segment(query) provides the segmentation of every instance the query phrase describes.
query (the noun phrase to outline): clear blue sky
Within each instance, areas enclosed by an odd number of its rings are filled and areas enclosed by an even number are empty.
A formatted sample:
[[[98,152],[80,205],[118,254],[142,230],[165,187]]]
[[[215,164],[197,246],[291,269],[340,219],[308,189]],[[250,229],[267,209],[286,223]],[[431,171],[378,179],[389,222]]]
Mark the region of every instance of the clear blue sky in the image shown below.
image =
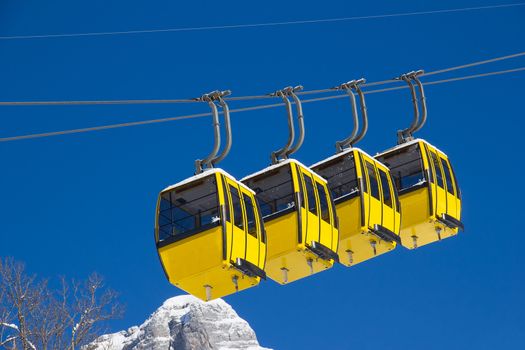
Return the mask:
[[[521,179],[524,77],[522,73],[427,87],[430,120],[420,134],[450,155],[463,192],[465,234],[412,252],[403,248],[352,268],[336,267],[329,271],[281,288],[272,281],[225,299],[255,328],[261,344],[278,349],[506,349],[521,348],[525,340],[525,292],[523,214]],[[525,7],[471,12],[281,27],[97,37],[0,41],[0,100],[143,99],[193,97],[215,89],[231,89],[236,95],[261,94],[292,84],[302,84],[308,89],[329,87],[354,78],[365,77],[371,81],[382,80],[419,67],[431,70],[522,51],[525,47]],[[93,270],[105,276],[109,285],[121,292],[128,309],[125,318],[111,324],[114,331],[140,323],[167,298],[182,293],[166,281],[156,255],[153,239],[154,210],[158,190],[193,174],[193,160],[207,154],[212,144],[209,118],[108,131],[0,144],[0,256],[9,255],[26,262],[28,270],[49,277],[62,275],[84,279]],[[0,2],[0,32],[1,36],[203,26],[406,12],[496,4],[490,1],[413,1],[249,2],[99,1],[7,1]],[[0,107],[0,137],[202,112],[207,112],[206,106],[142,105],[134,106]],[[239,178],[268,165],[270,151],[282,145],[286,138],[284,110],[277,109],[233,115],[234,143],[231,153],[221,166]],[[334,141],[345,136],[351,126],[347,99],[305,105],[307,136],[297,158],[309,165],[334,153]],[[411,108],[407,91],[369,95],[370,132],[359,146],[373,154],[395,143],[395,131],[409,123]],[[524,66],[524,58],[455,73],[459,75]]]

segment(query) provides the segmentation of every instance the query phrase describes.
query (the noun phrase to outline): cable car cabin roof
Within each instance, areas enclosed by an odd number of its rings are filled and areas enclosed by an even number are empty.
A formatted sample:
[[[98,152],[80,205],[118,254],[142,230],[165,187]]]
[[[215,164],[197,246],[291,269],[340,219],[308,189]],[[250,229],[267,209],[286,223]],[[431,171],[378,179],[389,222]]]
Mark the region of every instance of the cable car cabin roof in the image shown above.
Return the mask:
[[[329,162],[333,160],[343,156],[356,150],[362,153],[370,158],[375,160],[378,163],[384,166],[384,167],[388,167],[385,164],[378,160],[377,159],[361,149],[356,147],[351,147],[339,153],[337,153],[333,155],[310,166],[312,169],[318,166]]]
[[[442,151],[435,146],[431,144],[427,141],[426,140],[417,138],[417,139],[412,140],[395,146],[391,148],[376,154],[375,158],[376,157],[380,157],[397,150],[400,150],[406,147],[422,142],[426,144],[434,149],[440,153],[446,155],[446,153]]]
[[[193,176],[175,184],[167,187],[160,192],[163,193],[171,190],[185,185],[204,178],[210,175],[218,173],[227,177],[233,180],[237,183],[243,188],[255,195],[255,192],[247,186],[237,180],[231,175],[222,169],[218,168],[211,168],[205,170],[201,173]]]
[[[277,169],[285,165],[293,163],[298,165],[314,173],[326,184],[327,180],[325,179],[310,168],[299,161],[295,159],[288,159],[280,161],[278,164],[274,164],[255,173],[249,175],[241,179],[242,183],[243,182],[264,174],[270,172],[275,169]]]

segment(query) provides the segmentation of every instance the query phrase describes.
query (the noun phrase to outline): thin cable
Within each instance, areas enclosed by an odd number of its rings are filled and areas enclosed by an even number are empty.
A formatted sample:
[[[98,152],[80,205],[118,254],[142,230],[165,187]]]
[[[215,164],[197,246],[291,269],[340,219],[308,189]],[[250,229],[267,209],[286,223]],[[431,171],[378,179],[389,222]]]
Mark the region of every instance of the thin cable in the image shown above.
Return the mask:
[[[525,67],[518,68],[500,71],[484,73],[466,76],[446,79],[436,81],[426,82],[424,84],[425,86],[430,85],[434,85],[457,81],[467,80],[477,78],[498,75],[512,73],[516,72],[525,71]],[[405,89],[408,88],[405,84],[401,86],[394,87],[372,90],[364,91],[364,94],[373,94],[386,92]],[[347,94],[322,97],[301,101],[304,103],[316,102],[329,100],[347,98]]]
[[[499,61],[510,59],[518,57],[525,56],[525,52],[521,52],[515,54],[504,56],[494,58],[486,60],[471,63],[453,67],[443,69],[424,73],[423,75],[426,76],[434,75],[457,70],[475,66],[486,64]]]
[[[462,69],[477,66],[486,64],[510,59],[525,56],[525,52],[521,52],[513,54],[504,56],[502,56],[490,59],[479,61],[457,66],[442,69],[428,72],[424,73],[423,76],[430,76],[443,73]],[[400,82],[398,79],[388,79],[381,81],[366,83],[361,86],[368,87]],[[333,92],[335,89],[321,89],[317,90],[310,90],[297,93],[299,95],[306,95],[322,93]],[[389,91],[392,89],[387,89],[384,91]]]
[[[0,142],[7,142],[19,140],[31,139],[48,137],[62,135],[75,134],[95,131],[112,129],[151,124],[169,122],[178,120],[199,118],[204,117],[211,116],[211,112],[181,116],[148,120],[133,122],[100,126],[85,128],[59,131],[0,138]],[[434,85],[457,81],[511,73],[525,71],[525,66],[513,69],[485,73],[434,81],[425,83],[424,85]],[[230,113],[235,113],[258,110],[280,107],[284,105],[283,103],[275,103],[277,104],[263,105],[234,109],[230,110]],[[301,103],[311,103],[321,101],[336,99],[346,98],[348,95],[340,95],[330,96],[304,100]],[[371,94],[403,89],[408,87],[402,86],[366,91],[365,94]]]
[[[317,94],[322,93],[333,92],[336,90],[333,88],[330,88],[326,89],[310,90],[298,92],[295,94],[300,95],[306,95]],[[361,86],[366,87],[382,85],[390,83],[395,83],[399,81],[395,79],[388,79],[388,80],[366,83],[361,85]]]
[[[113,105],[136,104],[160,104],[189,103],[200,102],[199,100],[191,99],[149,99],[147,100],[105,100],[99,101],[95,100],[87,101],[8,101],[0,102],[0,106],[42,106],[65,105]],[[518,57],[525,56],[525,52],[520,52],[511,55],[503,56],[481,61],[474,62],[458,66],[451,67],[426,73],[424,75],[428,76],[456,70],[490,63],[514,58]],[[275,97],[268,95],[253,95],[251,96],[242,96],[225,98],[226,101],[243,101],[263,99],[270,99]],[[386,80],[366,83],[361,86],[368,87],[400,82],[394,78]],[[331,92],[335,89],[329,88],[327,89],[310,90],[297,92],[297,95],[307,95]]]
[[[525,5],[525,2],[517,3],[494,5],[473,7],[411,12],[387,14],[347,17],[323,19],[304,20],[247,24],[193,27],[160,29],[101,32],[76,33],[64,34],[28,35],[6,36],[0,37],[0,40],[38,39],[45,38],[87,37],[92,36],[101,36],[120,35],[139,34],[177,32],[205,31],[210,30],[237,29],[246,28],[279,26],[305,24],[323,23],[385,18],[413,16],[448,13],[473,11],[493,9],[517,7]]]
[[[190,99],[150,99],[148,100],[95,100],[73,101],[14,101],[0,102],[0,106],[43,106],[66,105],[117,105],[140,104],[162,104],[185,103],[200,103],[201,101]]]

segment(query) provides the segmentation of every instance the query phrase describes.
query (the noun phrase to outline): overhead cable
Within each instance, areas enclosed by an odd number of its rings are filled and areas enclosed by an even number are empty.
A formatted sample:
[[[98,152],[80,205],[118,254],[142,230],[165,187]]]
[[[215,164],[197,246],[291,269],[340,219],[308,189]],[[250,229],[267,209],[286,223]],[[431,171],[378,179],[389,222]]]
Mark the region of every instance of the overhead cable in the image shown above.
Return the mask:
[[[108,36],[138,34],[165,33],[172,32],[184,32],[203,31],[250,28],[259,27],[266,27],[321,23],[340,22],[360,20],[389,18],[438,14],[464,12],[494,9],[508,8],[524,6],[524,2],[516,3],[494,5],[447,9],[385,14],[347,17],[321,19],[258,23],[209,26],[156,29],[119,31],[101,32],[71,33],[32,35],[24,35],[0,36],[0,40],[11,40],[34,39],[55,38],[88,37],[99,36]]]
[[[66,105],[116,105],[139,104],[164,104],[187,103],[194,103],[200,101],[197,99],[150,99],[136,100],[129,99],[125,100],[95,100],[73,101],[0,101],[0,106],[43,106]],[[481,65],[510,59],[525,56],[525,51],[513,54],[461,65],[424,73],[423,76],[428,76]],[[227,101],[244,101],[274,98],[270,95],[252,95],[250,96],[237,96],[224,98]],[[369,82],[362,85],[364,87],[378,86],[390,83],[396,83],[400,80],[393,79],[383,80],[384,81]],[[333,92],[332,88],[327,89],[322,89],[303,91],[297,92],[297,95],[306,95]]]
[[[211,116],[211,112],[155,119],[124,123],[99,126],[86,128],[74,129],[50,132],[31,134],[0,138],[0,142],[6,142],[20,140],[40,138],[62,135],[75,134],[104,130],[143,125],[175,121],[179,120],[199,118]],[[505,70],[452,78],[428,82],[423,85],[434,85],[483,77],[499,75],[525,71],[525,66],[513,69]],[[231,109],[229,113],[235,113],[258,110],[280,107],[284,105],[283,103],[277,103],[273,104],[261,105],[235,109]],[[302,100],[303,104],[335,99],[346,98],[346,95],[339,94],[339,95],[321,97],[312,99]],[[404,85],[395,87],[365,91],[364,94],[371,94],[403,89],[408,88]]]

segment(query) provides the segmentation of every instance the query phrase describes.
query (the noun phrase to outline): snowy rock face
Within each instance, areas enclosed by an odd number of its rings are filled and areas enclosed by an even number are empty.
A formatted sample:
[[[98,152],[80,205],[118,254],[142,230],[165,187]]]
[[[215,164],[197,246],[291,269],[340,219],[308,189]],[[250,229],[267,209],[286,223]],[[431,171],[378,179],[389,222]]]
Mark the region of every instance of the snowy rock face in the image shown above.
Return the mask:
[[[83,348],[83,350],[191,350],[195,349],[202,350],[214,349],[223,350],[235,350],[239,349],[254,350],[268,350],[259,346],[255,333],[247,322],[239,317],[232,307],[222,300],[215,300],[206,303],[192,296],[178,296],[168,300],[141,325],[132,327],[126,331],[101,336],[91,344]]]

